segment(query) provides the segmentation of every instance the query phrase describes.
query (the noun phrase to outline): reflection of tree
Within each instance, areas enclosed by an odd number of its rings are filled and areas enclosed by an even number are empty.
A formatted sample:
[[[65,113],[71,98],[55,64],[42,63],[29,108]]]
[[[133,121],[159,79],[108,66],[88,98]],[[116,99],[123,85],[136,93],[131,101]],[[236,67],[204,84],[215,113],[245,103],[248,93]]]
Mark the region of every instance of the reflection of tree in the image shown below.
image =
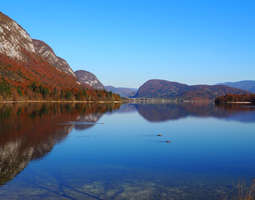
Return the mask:
[[[194,104],[184,103],[182,104],[136,104],[136,108],[139,114],[147,120],[153,122],[159,122],[171,120],[175,120],[183,118],[190,116],[199,117],[210,117],[223,118],[246,122],[255,122],[255,117],[254,113],[255,111],[255,107],[242,105],[234,105],[216,106],[213,104]],[[237,115],[245,115],[249,115],[249,118],[238,118]]]
[[[103,113],[119,108],[119,104],[41,104],[27,104],[5,105],[0,105],[0,185],[5,183],[13,178],[26,167],[31,160],[42,158],[53,149],[54,145],[63,140],[71,131],[74,126],[72,123],[68,124],[64,123],[69,121],[96,122]],[[82,129],[89,128],[83,126]]]

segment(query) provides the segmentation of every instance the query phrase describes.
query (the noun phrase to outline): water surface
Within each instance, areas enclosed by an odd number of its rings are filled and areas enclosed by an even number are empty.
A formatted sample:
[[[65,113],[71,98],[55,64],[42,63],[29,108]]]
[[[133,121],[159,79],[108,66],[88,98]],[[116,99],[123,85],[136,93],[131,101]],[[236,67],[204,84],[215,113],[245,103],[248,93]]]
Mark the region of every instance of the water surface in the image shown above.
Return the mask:
[[[235,106],[215,107],[214,105],[182,104],[127,104],[123,105],[113,104],[1,104],[0,109],[0,199],[178,199],[235,199],[238,195],[237,184],[242,183],[251,184],[255,175],[255,131],[255,108],[251,106]]]

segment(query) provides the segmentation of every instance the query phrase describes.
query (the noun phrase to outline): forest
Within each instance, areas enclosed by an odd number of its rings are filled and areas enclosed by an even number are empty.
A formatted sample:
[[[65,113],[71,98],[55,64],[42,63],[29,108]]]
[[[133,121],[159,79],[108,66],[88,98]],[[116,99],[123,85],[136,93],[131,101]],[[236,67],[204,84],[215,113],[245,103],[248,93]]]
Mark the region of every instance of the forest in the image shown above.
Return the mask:
[[[228,94],[228,95],[217,97],[215,100],[215,104],[219,104],[232,103],[250,103],[255,104],[255,94],[246,94],[242,95]]]
[[[54,67],[38,57],[32,56],[29,58],[34,58],[25,63],[20,62],[9,58],[8,56],[0,55],[0,101],[23,101],[34,100],[67,101],[96,101],[100,100],[109,101],[120,101],[120,96],[111,92],[108,92],[104,90],[96,90],[92,88],[88,85],[82,85],[78,84],[76,79],[72,76],[58,70]]]

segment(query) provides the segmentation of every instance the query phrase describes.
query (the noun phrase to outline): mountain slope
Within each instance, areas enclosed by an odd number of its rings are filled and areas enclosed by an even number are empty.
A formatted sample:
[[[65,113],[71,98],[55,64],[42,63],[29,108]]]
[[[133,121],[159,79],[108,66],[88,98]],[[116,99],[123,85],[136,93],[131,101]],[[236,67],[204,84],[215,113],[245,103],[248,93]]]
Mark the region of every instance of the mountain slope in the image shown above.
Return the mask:
[[[85,84],[90,86],[95,89],[100,90],[104,90],[104,88],[103,84],[99,81],[95,75],[87,71],[83,70],[77,70],[79,71],[75,71],[75,74],[78,80],[81,84]]]
[[[150,80],[143,84],[138,90],[135,96],[135,97],[140,98],[169,98],[176,99],[191,100],[195,100],[204,99],[211,100],[218,96],[221,96],[227,94],[247,94],[248,92],[246,91],[221,85],[209,86],[211,85],[195,85],[191,86],[184,84],[163,80],[153,79],[155,80]]]
[[[139,88],[135,96],[136,97],[153,98],[176,98],[182,95],[189,90],[189,86],[184,84],[181,84],[176,82],[172,82],[164,80],[153,79],[146,82]]]
[[[73,71],[67,62],[63,59],[57,56],[50,46],[48,46],[45,42],[38,40],[33,39],[32,41],[35,49],[35,51],[37,54],[38,55],[45,59],[48,63],[54,66],[61,71],[71,74],[71,75],[75,76],[75,75]]]
[[[137,91],[137,89],[136,88],[132,88],[118,87],[109,86],[105,86],[105,89],[108,91],[118,94],[123,97],[131,97],[135,95]]]
[[[9,57],[23,62],[28,61],[28,56],[24,53],[26,52],[31,53],[35,53],[35,51],[32,40],[29,34],[20,26],[13,20],[7,16],[0,12],[0,53],[7,55]]]
[[[246,81],[230,82],[221,83],[218,85],[224,85],[235,88],[246,90],[250,92],[255,93],[255,81],[251,80],[244,80]]]
[[[48,45],[41,41],[37,40],[32,40],[28,33],[12,19],[0,12],[0,100],[43,100],[41,99],[51,100],[118,100],[119,96],[114,94],[108,93],[105,91],[96,91],[88,85],[79,83],[66,61],[56,56],[53,50]]]

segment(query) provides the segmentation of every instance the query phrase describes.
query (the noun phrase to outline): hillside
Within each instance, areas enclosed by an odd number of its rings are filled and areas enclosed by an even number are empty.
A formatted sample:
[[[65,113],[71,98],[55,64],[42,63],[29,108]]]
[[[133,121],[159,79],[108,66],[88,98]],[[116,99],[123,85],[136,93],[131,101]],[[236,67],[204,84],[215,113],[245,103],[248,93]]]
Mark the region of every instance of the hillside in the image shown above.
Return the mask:
[[[153,79],[155,80],[150,80],[143,84],[138,90],[135,96],[137,98],[168,98],[172,99],[191,100],[211,100],[218,96],[222,96],[228,94],[247,94],[248,92],[246,91],[221,85],[216,85],[212,86],[208,85],[194,85],[190,86],[186,84],[182,84],[180,83],[163,80]]]
[[[246,90],[252,93],[255,93],[255,81],[251,80],[244,80],[246,81],[232,82],[228,82],[222,83],[219,85],[224,85],[235,88]]]
[[[60,71],[64,72],[71,75],[75,77],[75,75],[73,71],[67,62],[67,61],[57,56],[51,47],[44,42],[42,41],[33,39],[33,43],[35,50],[36,54],[41,57],[45,59],[48,63],[54,66]]]
[[[68,100],[118,100],[120,96],[103,91],[95,90],[88,85],[78,82],[77,78],[68,64],[65,60],[57,56],[52,49],[45,43],[39,40],[33,40],[25,30],[12,19],[0,12],[0,100]]]
[[[132,88],[118,87],[109,86],[105,86],[105,89],[108,91],[110,91],[114,93],[118,94],[123,97],[131,97],[135,95],[137,91],[137,89],[136,88]]]
[[[98,79],[95,75],[87,71],[83,70],[77,70],[79,71],[75,71],[75,74],[79,82],[82,84],[88,85],[93,88],[99,90],[104,90],[104,86],[103,85]]]

